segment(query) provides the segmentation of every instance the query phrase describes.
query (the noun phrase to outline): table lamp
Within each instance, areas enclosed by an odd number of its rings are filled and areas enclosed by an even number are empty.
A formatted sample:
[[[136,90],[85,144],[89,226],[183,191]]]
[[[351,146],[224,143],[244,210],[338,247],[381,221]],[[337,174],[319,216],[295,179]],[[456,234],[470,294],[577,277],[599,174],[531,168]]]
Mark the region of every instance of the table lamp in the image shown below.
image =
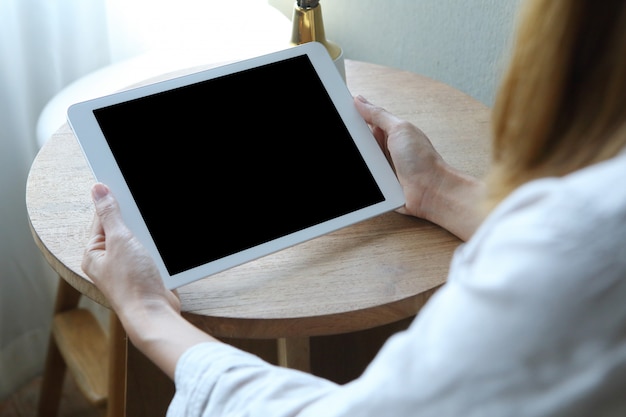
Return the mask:
[[[308,42],[316,41],[321,43],[325,46],[344,80],[345,80],[345,68],[342,48],[335,43],[327,39],[325,33],[322,15],[322,9],[319,0],[297,0],[294,7],[292,22],[292,30],[291,45],[299,45]]]

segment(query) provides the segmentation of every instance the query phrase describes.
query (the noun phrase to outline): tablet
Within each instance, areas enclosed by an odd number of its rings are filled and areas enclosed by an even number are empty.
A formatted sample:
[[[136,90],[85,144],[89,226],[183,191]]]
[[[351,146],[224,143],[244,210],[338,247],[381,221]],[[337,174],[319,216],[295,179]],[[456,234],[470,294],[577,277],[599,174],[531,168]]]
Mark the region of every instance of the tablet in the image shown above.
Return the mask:
[[[402,206],[404,202],[403,192],[394,173],[367,125],[355,109],[352,97],[324,47],[318,43],[308,43],[281,51],[75,104],[68,109],[68,121],[97,180],[108,185],[118,199],[125,222],[153,256],[167,287],[172,289]]]

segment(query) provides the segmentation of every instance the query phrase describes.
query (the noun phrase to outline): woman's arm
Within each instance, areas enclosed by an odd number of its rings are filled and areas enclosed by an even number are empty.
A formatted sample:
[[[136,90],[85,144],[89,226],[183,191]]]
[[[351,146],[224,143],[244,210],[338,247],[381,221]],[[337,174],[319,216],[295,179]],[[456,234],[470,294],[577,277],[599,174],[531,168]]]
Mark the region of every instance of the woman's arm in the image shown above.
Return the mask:
[[[91,235],[82,264],[83,269],[105,296],[120,319],[132,343],[169,376],[174,379],[177,362],[190,347],[205,342],[218,342],[214,338],[196,328],[180,315],[180,301],[174,293],[166,289],[157,268],[149,254],[124,224],[117,202],[108,188],[102,184],[96,184],[92,190],[96,213]],[[480,222],[475,203],[482,190],[482,184],[477,180],[454,169],[445,162],[433,147],[428,138],[416,127],[371,104],[359,97],[355,102],[358,110],[370,125],[378,142],[392,165],[404,190],[406,203],[400,212],[433,221],[463,239],[468,239]]]
[[[478,204],[484,190],[483,182],[458,170],[447,164],[435,149],[426,135],[414,125],[398,118],[383,109],[372,104],[359,95],[355,100],[355,105],[361,115],[370,126],[379,144],[395,171],[404,191],[406,204],[399,212],[429,220],[443,227],[463,240],[468,240],[483,219]]]

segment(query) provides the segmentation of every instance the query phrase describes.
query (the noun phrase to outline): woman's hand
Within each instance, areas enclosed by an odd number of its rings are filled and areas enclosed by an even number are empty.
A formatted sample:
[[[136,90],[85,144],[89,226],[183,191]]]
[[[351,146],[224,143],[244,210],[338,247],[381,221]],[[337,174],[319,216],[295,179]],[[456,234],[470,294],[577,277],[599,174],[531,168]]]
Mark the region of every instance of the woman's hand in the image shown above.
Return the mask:
[[[435,149],[426,135],[414,125],[398,118],[385,110],[370,103],[360,95],[355,102],[358,111],[370,126],[375,137],[393,168],[404,191],[406,202],[405,206],[400,212],[422,218],[426,217],[428,202],[430,193],[437,189],[442,179],[445,162]]]
[[[457,170],[447,164],[435,149],[427,136],[418,128],[412,124],[397,117],[380,107],[374,105],[358,95],[355,99],[356,108],[371,128],[376,139],[394,170],[405,194],[405,206],[397,211],[402,213],[426,219],[440,225],[465,241],[471,236],[482,219],[478,205],[478,201],[483,191],[483,185],[480,181]]]
[[[175,293],[166,289],[155,263],[145,248],[133,235],[123,221],[117,201],[108,188],[102,184],[95,184],[92,189],[92,197],[94,201],[96,212],[90,239],[86,248],[82,264],[83,270],[93,281],[107,299],[119,318],[133,344],[173,379],[176,365],[181,355],[190,347],[196,344],[216,340],[193,326],[180,315],[180,301]]]
[[[125,316],[127,310],[147,306],[168,307],[177,312],[181,309],[179,301],[174,293],[166,289],[154,261],[143,246],[134,236],[124,223],[116,200],[104,184],[95,184],[92,190],[96,213],[91,232],[91,237],[86,248],[82,264],[83,269],[105,296],[119,316]]]

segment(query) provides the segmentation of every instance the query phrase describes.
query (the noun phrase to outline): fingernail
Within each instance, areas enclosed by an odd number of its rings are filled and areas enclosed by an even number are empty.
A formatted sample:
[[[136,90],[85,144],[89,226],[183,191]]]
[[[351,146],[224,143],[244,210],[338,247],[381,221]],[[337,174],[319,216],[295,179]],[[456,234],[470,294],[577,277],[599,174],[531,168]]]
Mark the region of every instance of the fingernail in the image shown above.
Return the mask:
[[[109,194],[109,188],[105,185],[100,183],[96,183],[92,188],[92,194],[94,201],[98,201],[105,197]]]
[[[360,95],[356,95],[358,96],[356,98],[363,103],[370,104],[371,104],[366,98]]]

